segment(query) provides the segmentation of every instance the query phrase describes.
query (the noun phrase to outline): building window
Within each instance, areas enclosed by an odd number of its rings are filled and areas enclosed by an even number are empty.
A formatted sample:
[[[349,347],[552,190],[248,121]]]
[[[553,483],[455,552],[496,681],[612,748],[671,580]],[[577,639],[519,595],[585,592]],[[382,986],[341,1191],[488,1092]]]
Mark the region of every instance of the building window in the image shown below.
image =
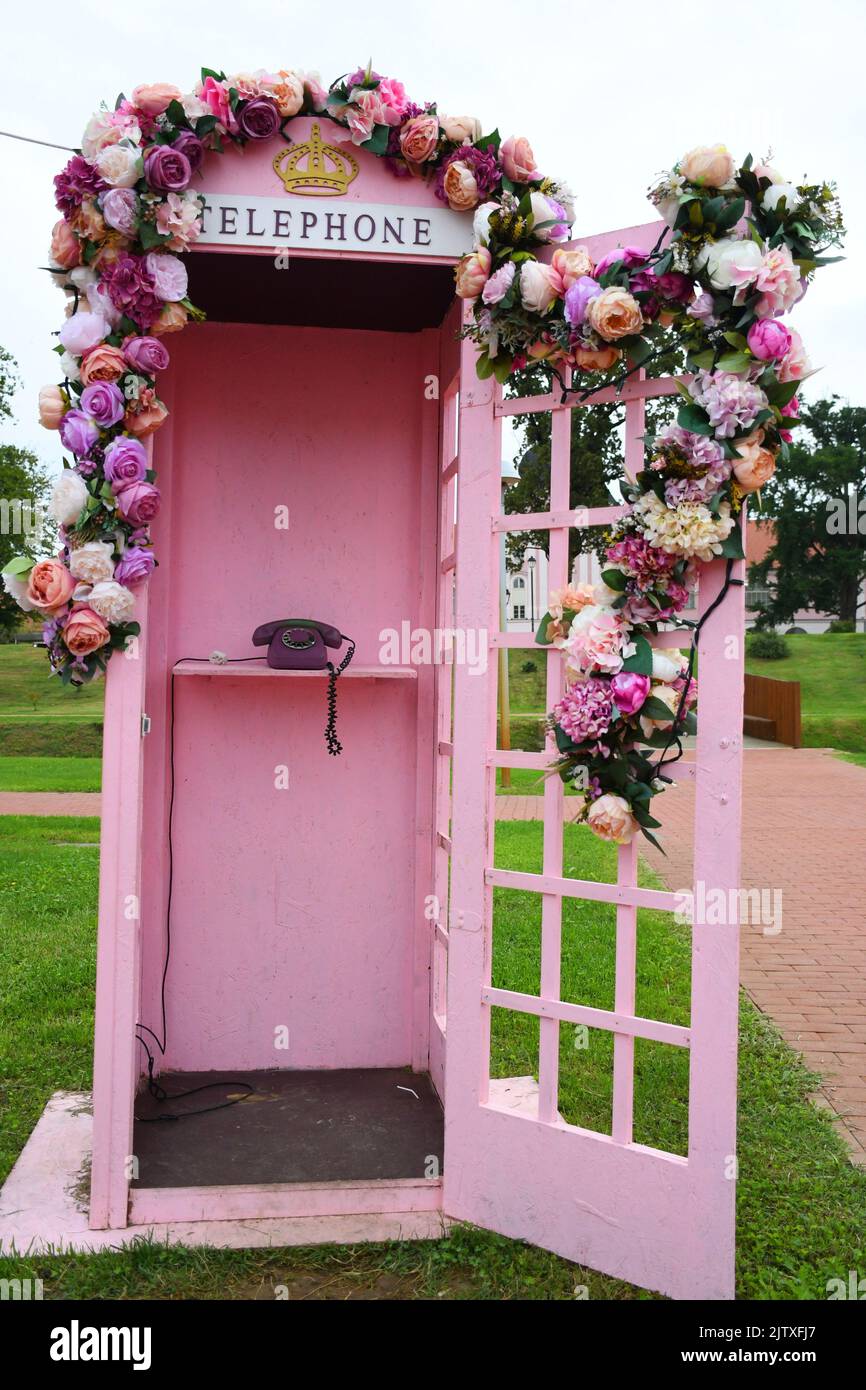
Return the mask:
[[[524,604],[515,604],[513,607],[513,618],[517,620],[525,619],[526,615],[526,609]]]
[[[521,576],[517,575],[514,579],[513,584],[514,589],[525,589],[525,579]]]
[[[769,605],[771,596],[768,587],[750,587],[746,587],[745,604],[746,608],[750,610],[762,609]]]

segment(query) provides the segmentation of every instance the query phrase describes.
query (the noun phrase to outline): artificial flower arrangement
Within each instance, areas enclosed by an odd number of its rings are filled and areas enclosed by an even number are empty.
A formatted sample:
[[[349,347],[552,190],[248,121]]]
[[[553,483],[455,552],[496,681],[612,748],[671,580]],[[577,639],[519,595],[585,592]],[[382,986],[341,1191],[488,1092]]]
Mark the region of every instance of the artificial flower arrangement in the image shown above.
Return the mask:
[[[40,418],[72,456],[54,490],[49,510],[60,527],[61,553],[48,561],[20,555],[3,570],[4,583],[23,608],[45,616],[44,637],[53,671],[76,686],[94,677],[137,630],[133,617],[135,590],[156,567],[149,527],[161,500],[143,443],[167,418],[157,384],[170,359],[163,337],[204,316],[187,298],[187,271],[181,258],[201,234],[202,199],[192,186],[206,153],[277,138],[294,116],[324,113],[346,130],[346,139],[384,158],[396,176],[429,178],[440,200],[474,218],[477,246],[456,268],[457,293],[475,304],[471,334],[480,343],[479,374],[504,378],[538,358],[604,373],[626,355],[645,361],[657,323],[673,321],[706,373],[688,421],[688,435],[719,435],[726,460],[738,455],[749,419],[755,475],[766,466],[782,411],[792,403],[768,378],[805,373],[805,359],[794,336],[776,374],[780,340],[742,337],[752,318],[772,320],[777,308],[751,313],[755,303],[784,304],[819,261],[813,249],[834,232],[832,191],[822,186],[769,196],[779,176],[744,165],[735,182],[730,155],[693,152],[652,195],[674,227],[672,248],[650,258],[627,249],[594,267],[583,250],[564,250],[574,213],[567,185],[541,174],[527,140],[486,135],[473,117],[444,117],[433,103],[415,105],[401,83],[366,66],[324,88],[316,75],[293,70],[227,75],[206,68],[189,94],[168,83],[140,86],[91,117],[78,153],[54,180],[60,220],[53,229],[50,270],[69,301],[57,348],[64,380],[40,392]],[[718,357],[717,340],[728,328],[736,304],[735,364]],[[738,254],[718,255],[722,234],[739,248]],[[537,257],[557,245],[549,266]],[[727,524],[720,510],[708,529]],[[716,431],[714,416],[735,427]],[[747,198],[753,207],[749,222],[742,221]],[[706,287],[692,303],[694,285]]]
[[[651,801],[671,780],[664,775],[667,751],[695,728],[696,683],[692,676],[695,638],[690,657],[653,650],[647,637],[683,611],[700,563],[724,556],[731,563],[742,556],[742,500],[770,479],[797,423],[797,389],[811,370],[800,336],[780,320],[801,298],[815,270],[833,259],[822,253],[842,236],[841,220],[831,187],[787,184],[775,170],[747,159],[738,170],[724,146],[691,150],[651,193],[671,233],[651,254],[626,246],[592,266],[585,251],[557,251],[548,270],[551,285],[562,283],[561,311],[547,337],[556,360],[582,366],[581,353],[627,350],[633,364],[646,361],[664,325],[675,330],[687,353],[691,384],[678,386],[683,398],[677,420],[647,440],[648,465],[624,487],[628,509],[607,542],[601,586],[553,594],[536,639],[564,650],[568,688],[548,720],[560,755],[555,769],[584,796],[582,819],[602,838],[628,844],[639,830],[654,842]]]

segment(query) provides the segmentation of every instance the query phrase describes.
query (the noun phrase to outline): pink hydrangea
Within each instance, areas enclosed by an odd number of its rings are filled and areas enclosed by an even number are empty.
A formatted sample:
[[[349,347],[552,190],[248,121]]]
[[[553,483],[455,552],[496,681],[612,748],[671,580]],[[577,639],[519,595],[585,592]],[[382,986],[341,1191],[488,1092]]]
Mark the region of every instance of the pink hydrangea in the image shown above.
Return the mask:
[[[622,649],[626,641],[626,631],[619,616],[611,610],[597,605],[587,605],[575,616],[564,644],[568,665],[583,675],[596,670],[612,675],[621,669],[623,659]]]
[[[610,682],[602,679],[593,678],[568,686],[564,697],[553,709],[554,722],[577,744],[602,738],[611,724],[613,704]]]

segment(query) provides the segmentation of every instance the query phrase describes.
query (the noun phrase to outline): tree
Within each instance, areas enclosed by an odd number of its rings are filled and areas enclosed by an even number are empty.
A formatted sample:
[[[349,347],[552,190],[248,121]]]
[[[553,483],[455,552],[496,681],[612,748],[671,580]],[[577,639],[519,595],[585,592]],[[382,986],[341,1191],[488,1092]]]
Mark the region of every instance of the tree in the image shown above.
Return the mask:
[[[852,622],[863,612],[860,595],[866,575],[866,408],[844,405],[834,396],[801,408],[801,417],[809,437],[790,446],[789,456],[763,490],[763,514],[774,522],[774,543],[761,562],[750,567],[749,583],[769,588],[770,599],[762,614],[763,623],[791,622],[799,609],[813,609]]]
[[[25,551],[36,556],[44,554],[53,541],[53,528],[42,527],[43,505],[50,487],[50,481],[34,452],[12,444],[0,444],[0,571],[14,555]],[[12,419],[11,401],[17,382],[16,363],[9,353],[0,347],[0,420]],[[22,612],[13,598],[0,585],[0,634],[7,635],[15,631],[22,619]]]

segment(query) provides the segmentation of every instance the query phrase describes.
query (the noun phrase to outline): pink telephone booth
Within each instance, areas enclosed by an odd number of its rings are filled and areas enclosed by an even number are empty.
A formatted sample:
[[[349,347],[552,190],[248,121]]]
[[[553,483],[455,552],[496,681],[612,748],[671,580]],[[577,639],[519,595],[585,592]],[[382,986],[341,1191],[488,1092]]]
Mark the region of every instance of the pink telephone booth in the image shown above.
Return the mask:
[[[674,894],[637,888],[637,846],[621,848],[616,885],[563,876],[563,787],[555,777],[544,784],[544,864],[536,875],[493,867],[496,768],[545,768],[551,756],[496,748],[497,649],[535,646],[532,635],[499,632],[499,556],[503,531],[549,528],[551,586],[568,581],[568,527],[610,521],[620,510],[574,511],[569,494],[569,429],[576,396],[509,400],[475,373],[475,348],[461,340],[452,266],[471,241],[471,220],[447,210],[420,179],[396,180],[372,154],[329,150],[329,121],[295,120],[293,155],[270,144],[205,163],[205,232],[189,258],[190,296],[209,316],[173,339],[163,395],[171,414],[153,444],[164,504],[153,533],[161,563],[141,604],[142,637],[133,651],[110,662],[107,691],[90,1225],[76,1243],[117,1243],[145,1230],[186,1242],[282,1244],[441,1234],[449,1219],[465,1220],[678,1297],[732,1297],[738,929],[695,926],[690,1027],[636,1014],[637,909],[674,907]],[[694,879],[737,886],[742,679],[739,659],[724,660],[724,637],[742,632],[742,590],[732,589],[701,642],[701,731],[695,763],[677,765],[698,783]],[[684,1157],[634,1143],[632,1125],[635,1040],[661,1042],[690,1051],[689,1148]],[[561,912],[567,896],[616,904],[616,1003],[610,1012],[560,998]],[[337,682],[339,758],[325,746],[327,673],[272,669],[250,639],[256,626],[285,617],[318,618],[355,642],[355,657]],[[565,1122],[557,1108],[560,1031],[578,1023],[613,1034],[613,1132],[602,1135]],[[553,412],[550,513],[502,516],[499,440],[503,416],[537,410]],[[490,938],[493,889],[541,895],[540,989],[535,997],[492,983]],[[490,1016],[498,1008],[539,1019],[538,1076],[490,1078]],[[644,397],[675,391],[672,379],[627,383],[627,464],[640,460]],[[658,224],[590,239],[591,251],[657,240]],[[546,648],[548,705],[561,695],[562,657]],[[698,605],[712,603],[725,566],[704,566]],[[146,1084],[149,1055],[156,1085],[181,1100],[156,1100]],[[653,640],[659,646],[687,646],[688,634],[672,631]]]

